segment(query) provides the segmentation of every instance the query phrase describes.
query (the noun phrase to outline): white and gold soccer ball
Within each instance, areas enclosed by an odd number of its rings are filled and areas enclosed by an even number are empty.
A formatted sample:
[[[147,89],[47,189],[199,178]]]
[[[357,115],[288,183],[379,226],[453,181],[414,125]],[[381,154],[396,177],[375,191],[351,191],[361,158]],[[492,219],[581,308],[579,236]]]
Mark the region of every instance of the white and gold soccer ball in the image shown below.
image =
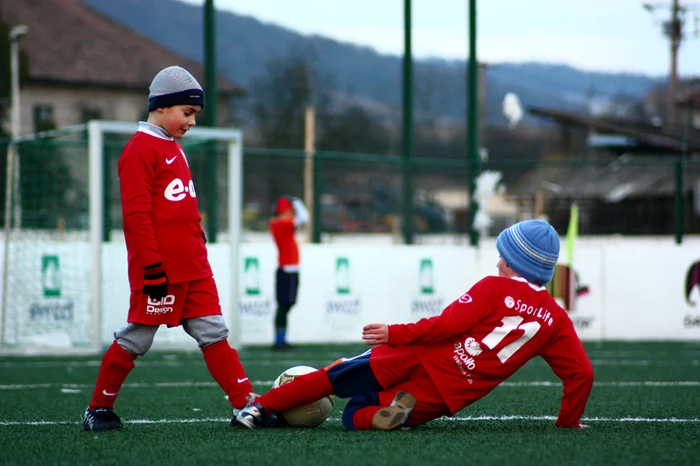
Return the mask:
[[[292,427],[316,427],[323,423],[329,416],[334,406],[334,397],[330,395],[315,401],[291,409],[281,414],[285,421]],[[291,381],[298,376],[306,374],[315,371],[314,367],[300,365],[289,368],[277,377],[273,384],[273,389]]]

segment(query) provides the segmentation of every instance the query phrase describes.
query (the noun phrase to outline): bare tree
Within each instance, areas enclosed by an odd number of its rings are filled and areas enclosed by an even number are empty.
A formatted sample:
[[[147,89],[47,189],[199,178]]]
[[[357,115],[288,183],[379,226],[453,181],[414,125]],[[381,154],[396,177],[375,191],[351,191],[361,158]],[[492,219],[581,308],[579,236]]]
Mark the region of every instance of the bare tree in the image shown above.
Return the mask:
[[[307,106],[314,105],[319,113],[327,105],[329,80],[319,75],[314,64],[314,55],[312,51],[291,51],[287,56],[272,59],[267,65],[265,73],[254,81],[252,92],[252,115],[255,122],[256,129],[260,136],[260,145],[269,148],[303,149],[304,141],[304,113]]]

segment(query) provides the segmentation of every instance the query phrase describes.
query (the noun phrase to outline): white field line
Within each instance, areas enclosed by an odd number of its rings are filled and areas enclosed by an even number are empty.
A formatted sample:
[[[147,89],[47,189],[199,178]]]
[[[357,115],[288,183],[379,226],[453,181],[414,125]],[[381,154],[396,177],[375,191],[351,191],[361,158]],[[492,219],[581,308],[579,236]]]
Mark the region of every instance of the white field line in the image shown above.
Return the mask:
[[[700,356],[700,344],[698,348],[688,349],[682,349],[677,351],[663,350],[656,351],[646,350],[611,351],[601,350],[588,350],[587,353],[590,358],[609,358],[613,359],[630,358],[645,358],[665,356],[677,356],[682,358],[691,357],[696,357]]]
[[[68,367],[74,368],[89,367],[100,367],[101,360],[88,360],[86,361],[56,361],[22,362],[15,361],[0,362],[0,368],[28,368],[57,367],[61,368]],[[240,358],[243,364],[270,366],[291,367],[295,365],[315,365],[319,367],[327,365],[334,361],[333,357],[321,360],[309,358],[263,360]],[[175,367],[202,366],[206,363],[202,360],[181,361],[175,360],[149,361],[142,361],[137,359],[135,363],[137,367]]]
[[[651,360],[639,359],[625,360],[591,359],[592,366],[685,366],[689,365],[694,366],[700,365],[700,360],[683,361],[673,360]],[[86,361],[48,361],[30,362],[10,361],[0,362],[0,368],[21,368],[62,367],[78,368],[85,367],[100,367],[101,360],[88,360]],[[327,365],[334,360],[333,357],[321,359],[307,358],[259,360],[252,360],[244,357],[240,359],[244,365],[272,366],[289,367],[296,365],[309,365],[320,367]],[[136,360],[136,367],[176,367],[200,366],[205,363],[200,360],[181,361],[177,360],[145,361]],[[544,361],[536,359],[530,363],[546,365]]]
[[[451,418],[443,417],[437,420],[456,422],[491,421],[497,422],[506,421],[555,421],[557,416],[523,416],[519,415],[491,416],[484,415],[480,416],[456,416]],[[649,418],[633,417],[613,418],[591,417],[580,419],[584,422],[615,423],[666,423],[670,424],[675,423],[700,423],[700,418]],[[200,419],[163,419],[155,420],[145,419],[125,420],[125,424],[186,424],[212,422],[230,423],[230,418],[202,418]],[[66,425],[79,425],[81,421],[18,421],[0,420],[0,426],[43,426]],[[337,423],[341,422],[340,417],[330,417],[327,422]]]
[[[619,382],[594,382],[594,387],[700,387],[700,381],[621,381]],[[37,389],[56,388],[65,389],[69,394],[74,389],[90,389],[94,388],[94,384],[71,384],[49,383],[40,383],[38,384],[10,384],[0,385],[0,390],[14,390]],[[200,382],[185,381],[181,382],[139,383],[125,383],[122,388],[177,388],[200,387],[217,387],[217,383],[212,381]],[[503,382],[498,387],[562,387],[561,382],[551,381],[533,381],[529,382]],[[261,380],[259,381],[252,381],[253,385],[272,386],[273,380]]]

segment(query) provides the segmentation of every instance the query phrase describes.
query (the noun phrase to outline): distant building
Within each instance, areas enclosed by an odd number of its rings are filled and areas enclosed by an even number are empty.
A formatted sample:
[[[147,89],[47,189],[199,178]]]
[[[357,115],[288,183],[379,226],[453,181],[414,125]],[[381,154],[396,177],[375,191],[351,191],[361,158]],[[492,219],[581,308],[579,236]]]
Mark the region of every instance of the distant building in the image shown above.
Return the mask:
[[[700,79],[696,78],[695,79],[685,80],[678,83],[678,87],[676,104],[677,108],[677,125],[680,130],[691,129],[700,130]],[[659,85],[650,90],[645,96],[644,101],[644,111],[657,126],[661,126],[665,118],[666,108],[666,104],[668,92],[666,87]]]
[[[700,79],[695,79],[690,81],[684,82],[678,95],[677,104],[680,110],[679,113],[679,120],[682,122],[686,122],[692,128],[700,130]]]
[[[559,232],[566,231],[571,203],[576,202],[580,207],[581,234],[666,235],[674,234],[679,227],[686,233],[700,233],[700,204],[696,193],[700,191],[700,131],[691,127],[666,127],[647,122],[609,117],[597,117],[558,110],[530,107],[528,113],[557,123],[565,134],[572,132],[585,135],[587,143],[585,150],[573,150],[565,144],[545,157],[546,163],[527,171],[508,187],[510,196],[517,201],[520,211],[529,211],[535,216],[546,215]],[[650,102],[654,97],[651,93],[647,97]]]
[[[21,116],[21,134],[33,133],[52,127],[64,127],[85,122],[91,119],[106,119],[124,121],[137,121],[147,117],[147,103],[148,87],[154,75],[161,69],[171,65],[179,65],[189,69],[204,87],[204,71],[202,66],[146,38],[136,31],[105,16],[77,0],[0,0],[0,20],[10,28],[20,24],[29,25],[29,33],[20,40],[20,48],[28,59],[28,76],[22,80],[20,88]],[[228,120],[227,105],[233,96],[245,95],[245,91],[233,82],[219,78],[218,85],[217,125],[226,125]]]

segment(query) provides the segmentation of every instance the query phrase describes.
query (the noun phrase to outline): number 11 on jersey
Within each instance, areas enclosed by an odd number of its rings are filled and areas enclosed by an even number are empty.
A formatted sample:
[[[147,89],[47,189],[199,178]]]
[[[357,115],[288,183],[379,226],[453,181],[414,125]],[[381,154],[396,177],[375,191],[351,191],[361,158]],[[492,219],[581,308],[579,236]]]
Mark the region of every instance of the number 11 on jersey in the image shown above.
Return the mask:
[[[494,348],[510,333],[515,330],[520,329],[524,330],[523,335],[500,350],[497,355],[503,364],[519,349],[530,339],[534,336],[541,326],[540,323],[533,321],[521,325],[524,317],[516,316],[507,316],[502,318],[502,325],[496,328],[490,333],[482,339],[482,343],[490,349]]]

